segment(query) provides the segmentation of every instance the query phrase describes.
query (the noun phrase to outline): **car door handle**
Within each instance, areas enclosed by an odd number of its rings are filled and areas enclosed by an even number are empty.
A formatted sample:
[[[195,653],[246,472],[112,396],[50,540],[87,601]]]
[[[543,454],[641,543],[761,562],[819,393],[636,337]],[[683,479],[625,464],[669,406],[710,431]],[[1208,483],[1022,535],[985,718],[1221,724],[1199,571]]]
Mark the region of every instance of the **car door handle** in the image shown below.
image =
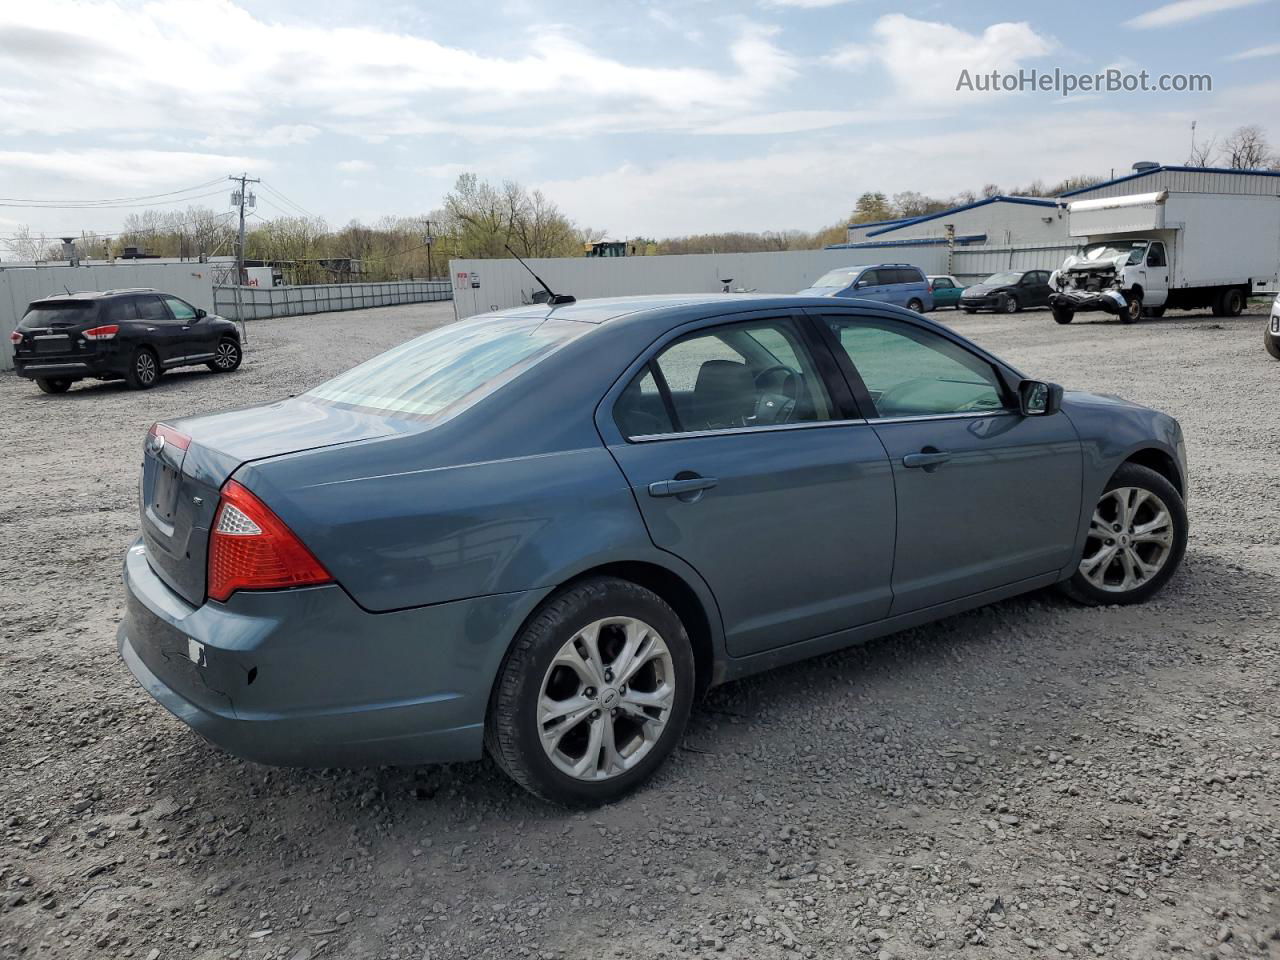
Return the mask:
[[[918,453],[905,455],[902,461],[905,468],[929,468],[949,461],[953,455],[949,452],[930,449]]]
[[[695,477],[686,479],[674,479],[658,481],[649,484],[648,491],[650,496],[659,497],[680,496],[700,492],[713,488],[718,485],[718,479],[710,477]]]

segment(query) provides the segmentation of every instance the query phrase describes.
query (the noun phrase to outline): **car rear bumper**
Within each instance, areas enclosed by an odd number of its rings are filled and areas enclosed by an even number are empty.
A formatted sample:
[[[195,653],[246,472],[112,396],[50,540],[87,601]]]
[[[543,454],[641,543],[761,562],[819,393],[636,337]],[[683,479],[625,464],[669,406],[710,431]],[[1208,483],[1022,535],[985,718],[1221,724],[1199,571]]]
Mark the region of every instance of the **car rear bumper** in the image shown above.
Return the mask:
[[[99,355],[64,356],[43,356],[35,354],[14,357],[14,368],[17,375],[33,379],[70,377],[77,378],[123,375],[123,371],[116,369],[115,357],[109,354]]]
[[[127,552],[124,569],[128,609],[117,636],[120,655],[139,683],[172,714],[213,743],[238,756],[263,763],[303,766],[357,766],[474,760],[481,756],[485,713],[492,684],[508,644],[522,621],[548,591],[523,592],[444,603],[412,610],[375,614],[361,610],[339,586],[234,594],[227,603],[187,604],[155,575],[147,562],[145,545],[139,540]]]

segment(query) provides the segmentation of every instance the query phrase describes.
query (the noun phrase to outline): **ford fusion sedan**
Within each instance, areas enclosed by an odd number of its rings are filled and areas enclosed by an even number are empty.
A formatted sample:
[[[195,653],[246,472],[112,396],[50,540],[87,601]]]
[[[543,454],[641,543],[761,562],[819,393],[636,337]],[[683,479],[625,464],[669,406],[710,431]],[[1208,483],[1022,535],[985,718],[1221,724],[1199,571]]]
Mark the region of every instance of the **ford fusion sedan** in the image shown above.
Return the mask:
[[[232,753],[266,763],[335,766],[476,760],[486,752],[521,786],[554,801],[591,804],[612,800],[647,780],[679,740],[695,697],[710,686],[1053,584],[1083,604],[1129,604],[1150,598],[1177,570],[1187,541],[1183,434],[1174,418],[1116,397],[1075,393],[1030,377],[939,324],[892,306],[807,297],[688,295],[537,305],[464,320],[405,343],[303,394],[270,405],[156,423],[144,441],[140,536],[124,558],[127,612],[117,635],[121,656],[138,681],[175,716]]]
[[[979,283],[964,289],[960,299],[960,306],[966,313],[974,313],[980,310],[991,310],[1001,313],[1014,313],[1029,307],[1047,306],[1052,289],[1049,283],[1050,272],[1042,270],[1026,271],[1007,271],[994,274]]]
[[[241,338],[235,324],[175,297],[147,288],[55,295],[32,302],[10,337],[14,352],[14,366],[19,376],[31,378],[44,393],[64,393],[79,379],[123,380],[133,389],[147,389],[155,385],[165,371],[183,366],[204,365],[216,373],[237,370],[242,360]]]

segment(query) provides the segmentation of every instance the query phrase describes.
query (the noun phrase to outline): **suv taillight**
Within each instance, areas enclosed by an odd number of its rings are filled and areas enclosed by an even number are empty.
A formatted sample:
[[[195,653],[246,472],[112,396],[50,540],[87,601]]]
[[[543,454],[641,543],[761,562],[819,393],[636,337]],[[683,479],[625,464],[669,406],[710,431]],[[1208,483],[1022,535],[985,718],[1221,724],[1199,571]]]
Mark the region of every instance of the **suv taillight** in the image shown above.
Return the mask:
[[[208,597],[224,602],[237,590],[264,590],[316,585],[333,582],[333,578],[290,529],[256,496],[234,480],[228,480],[223,487],[211,530],[208,564]]]
[[[119,324],[106,324],[83,331],[82,335],[85,339],[97,341],[113,339],[119,331]]]
[[[9,335],[10,342],[16,345],[22,342],[25,336],[21,332],[14,330]]]

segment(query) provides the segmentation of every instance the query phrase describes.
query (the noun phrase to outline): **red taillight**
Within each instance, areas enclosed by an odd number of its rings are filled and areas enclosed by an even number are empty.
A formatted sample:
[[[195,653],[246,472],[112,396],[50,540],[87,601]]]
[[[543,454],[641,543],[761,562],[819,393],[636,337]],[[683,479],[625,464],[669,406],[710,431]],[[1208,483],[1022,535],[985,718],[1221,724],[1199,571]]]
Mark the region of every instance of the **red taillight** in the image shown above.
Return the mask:
[[[221,490],[221,500],[214,518],[210,539],[208,566],[208,594],[211,599],[225,601],[237,590],[264,590],[314,585],[332,582],[333,578],[296,536],[260,499],[234,480],[228,480]]]
[[[83,331],[82,335],[85,339],[97,341],[113,339],[119,331],[119,324],[106,324]]]
[[[9,336],[11,343],[18,344],[22,342],[25,336],[19,331],[15,330],[10,333]]]
[[[147,436],[161,438],[165,444],[171,445],[185,451],[189,447],[190,437],[179,432],[173,428],[165,424],[157,422],[152,425]]]

